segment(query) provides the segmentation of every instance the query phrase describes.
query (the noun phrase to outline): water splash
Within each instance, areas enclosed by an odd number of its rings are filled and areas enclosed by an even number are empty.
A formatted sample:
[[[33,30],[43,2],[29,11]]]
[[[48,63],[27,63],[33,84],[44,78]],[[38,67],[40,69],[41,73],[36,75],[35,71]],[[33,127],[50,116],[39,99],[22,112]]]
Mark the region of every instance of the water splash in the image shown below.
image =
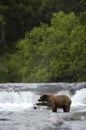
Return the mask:
[[[8,92],[10,91],[1,91],[0,94],[0,110],[4,109],[7,110],[15,110],[13,109],[18,110],[18,108],[21,109],[29,108],[29,107],[33,106],[33,105],[37,100],[38,95],[37,97],[37,95],[31,92],[27,92],[29,91],[25,92],[24,91],[22,92],[23,91],[18,92],[12,91]]]
[[[86,106],[86,88],[78,90],[77,89],[76,93],[72,98],[72,106],[78,106],[76,105],[81,106]]]

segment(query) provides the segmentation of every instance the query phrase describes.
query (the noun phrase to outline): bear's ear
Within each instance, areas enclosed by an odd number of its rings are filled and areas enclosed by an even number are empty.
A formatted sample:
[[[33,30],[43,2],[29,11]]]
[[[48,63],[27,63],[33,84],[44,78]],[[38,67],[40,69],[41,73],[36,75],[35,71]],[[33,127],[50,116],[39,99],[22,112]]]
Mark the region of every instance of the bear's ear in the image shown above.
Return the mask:
[[[48,96],[45,94],[42,96],[45,98]]]
[[[46,98],[46,94],[45,94],[41,96],[44,98]]]
[[[44,94],[43,97],[45,99],[47,99],[49,96],[49,94]]]

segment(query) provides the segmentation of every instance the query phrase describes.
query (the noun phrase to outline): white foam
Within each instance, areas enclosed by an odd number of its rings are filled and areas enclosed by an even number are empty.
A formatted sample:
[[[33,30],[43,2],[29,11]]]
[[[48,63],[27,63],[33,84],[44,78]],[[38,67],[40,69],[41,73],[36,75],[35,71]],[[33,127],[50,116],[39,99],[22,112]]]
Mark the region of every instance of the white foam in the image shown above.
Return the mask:
[[[26,91],[28,92],[20,92],[22,91],[18,92],[10,91],[11,92],[5,91],[1,91],[0,94],[0,110],[16,110],[30,108],[32,105],[33,107],[33,105],[37,100],[38,95],[37,97],[37,95],[31,92]]]
[[[78,90],[77,89],[76,93],[72,98],[72,106],[78,106],[76,105],[81,106],[86,106],[86,88]]]

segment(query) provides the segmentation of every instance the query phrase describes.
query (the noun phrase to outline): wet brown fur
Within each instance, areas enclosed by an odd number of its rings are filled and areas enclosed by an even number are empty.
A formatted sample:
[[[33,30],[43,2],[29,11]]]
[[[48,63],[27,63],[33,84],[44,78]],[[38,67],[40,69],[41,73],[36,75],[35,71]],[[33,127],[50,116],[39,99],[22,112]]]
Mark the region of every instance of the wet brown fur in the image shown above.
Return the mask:
[[[59,108],[62,108],[64,112],[69,112],[70,111],[71,101],[71,100],[68,96],[64,95],[57,95],[49,94],[46,94],[42,95],[38,101],[46,101],[50,104],[52,111],[53,112],[57,112],[58,107]]]

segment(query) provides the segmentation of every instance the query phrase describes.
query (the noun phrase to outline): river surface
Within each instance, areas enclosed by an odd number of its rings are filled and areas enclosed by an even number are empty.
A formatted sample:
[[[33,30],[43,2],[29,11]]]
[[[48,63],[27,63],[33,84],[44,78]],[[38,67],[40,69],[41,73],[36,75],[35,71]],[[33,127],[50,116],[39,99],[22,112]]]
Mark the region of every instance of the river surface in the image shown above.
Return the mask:
[[[12,83],[0,84],[0,130],[86,130],[86,82],[81,82],[83,83],[32,83]],[[64,113],[62,109],[58,109],[57,113],[54,113],[45,106],[36,106],[37,101],[40,96],[41,95],[45,93],[62,94],[68,95],[71,98],[72,102],[71,108],[69,113]]]

